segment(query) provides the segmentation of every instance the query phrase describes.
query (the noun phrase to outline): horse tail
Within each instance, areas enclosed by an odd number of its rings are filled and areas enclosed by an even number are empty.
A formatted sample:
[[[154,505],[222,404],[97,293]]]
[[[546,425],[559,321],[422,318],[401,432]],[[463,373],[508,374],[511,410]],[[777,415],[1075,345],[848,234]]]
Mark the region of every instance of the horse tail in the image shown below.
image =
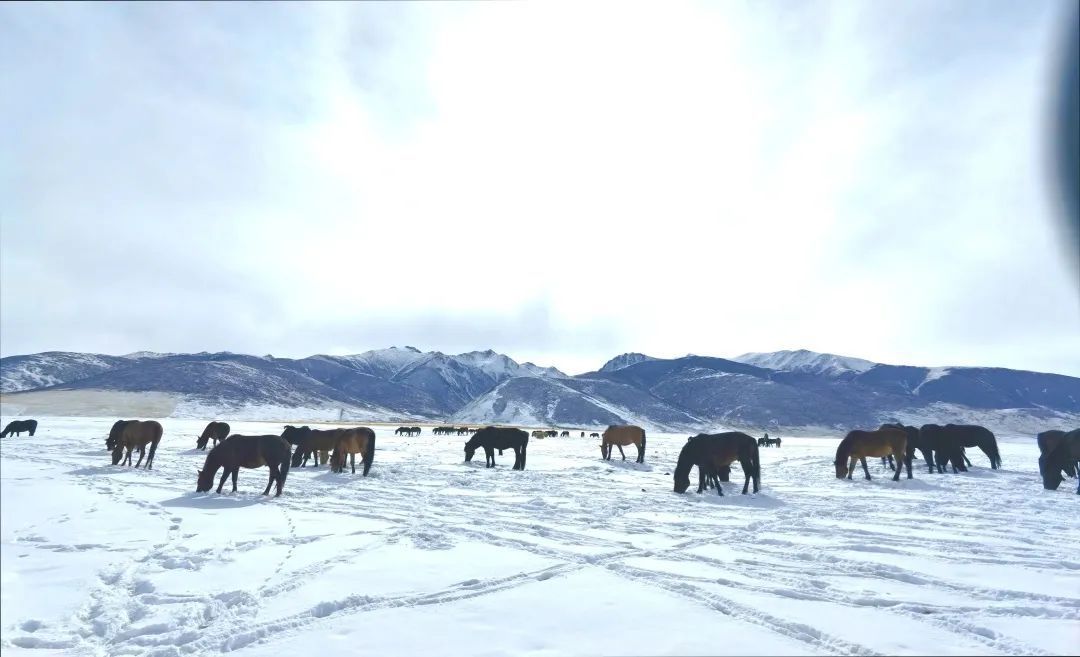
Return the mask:
[[[750,447],[752,466],[752,475],[756,488],[760,489],[760,482],[761,472],[759,447],[755,441],[751,440],[749,447]]]
[[[154,423],[157,425],[154,429],[155,434],[151,441],[150,449],[147,460],[147,468],[149,468],[154,458],[156,451],[156,449],[160,441],[163,434],[163,429],[160,424]]]
[[[521,459],[520,463],[521,467],[521,471],[525,469],[527,452],[527,447],[529,439],[529,435],[526,433],[522,444],[521,451]]]
[[[990,445],[992,460],[995,461],[997,467],[1001,467],[1002,461],[995,436],[991,433],[990,440]]]
[[[38,424],[36,420],[30,420],[29,423],[29,435],[33,437],[36,430]]]
[[[284,455],[281,459],[279,465],[279,490],[283,489],[287,475],[289,471],[291,463],[291,445],[285,451]]]
[[[641,452],[642,462],[644,459],[646,447],[646,433],[644,429],[642,429],[641,440]]]
[[[375,450],[375,435],[373,431],[368,437],[363,457],[364,462],[363,475],[367,476],[371,466]]]

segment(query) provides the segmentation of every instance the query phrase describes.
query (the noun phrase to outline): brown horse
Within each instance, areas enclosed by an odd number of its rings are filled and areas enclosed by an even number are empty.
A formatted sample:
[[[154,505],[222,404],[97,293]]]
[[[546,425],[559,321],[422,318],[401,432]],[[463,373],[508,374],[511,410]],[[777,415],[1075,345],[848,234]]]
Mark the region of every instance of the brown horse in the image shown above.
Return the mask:
[[[906,467],[908,479],[912,479],[911,460],[906,456],[907,434],[903,429],[886,427],[875,431],[852,430],[839,444],[834,462],[836,477],[851,479],[857,461],[861,461],[867,481],[871,479],[865,457],[879,457],[892,455],[897,464],[903,463]],[[898,481],[902,467],[897,466],[893,481]]]
[[[158,444],[163,434],[163,428],[157,421],[129,421],[121,427],[115,445],[112,450],[112,465],[120,464],[131,465],[132,451],[137,447],[141,456],[134,467],[139,467],[146,452],[146,445],[150,443],[150,449],[146,464],[146,469],[152,469],[152,464]],[[123,453],[126,448],[126,457]],[[123,455],[124,461],[120,463]]]
[[[542,430],[535,430],[531,432],[531,437],[539,439],[545,439],[547,431]]]
[[[320,430],[312,429],[300,440],[292,457],[292,467],[305,467],[309,458],[314,455],[316,468],[320,463],[320,457],[323,464],[327,463],[329,453],[335,448],[339,436],[345,429]]]
[[[205,450],[210,439],[213,439],[215,447],[220,441],[224,441],[228,436],[230,432],[230,425],[224,422],[212,421],[204,428],[202,433],[197,439],[196,449]]]
[[[714,481],[719,495],[723,495],[722,489],[717,480],[719,471],[730,468],[731,463],[738,460],[744,473],[744,487],[742,493],[746,495],[752,479],[754,494],[760,490],[760,457],[757,442],[753,437],[741,432],[727,432],[716,434],[699,434],[689,438],[680,452],[673,475],[675,493],[684,493],[690,485],[689,472],[696,465],[698,469],[699,479],[698,493],[702,493],[710,479]]]
[[[227,477],[232,474],[233,492],[237,492],[237,476],[240,468],[257,468],[269,465],[270,477],[263,495],[268,495],[272,484],[276,481],[277,485],[275,497],[281,495],[290,466],[290,444],[277,435],[247,436],[237,434],[230,437],[211,449],[206,458],[203,469],[199,472],[196,492],[208,492],[212,486],[218,468],[225,468],[216,492],[220,494]]]
[[[603,432],[601,450],[603,460],[610,460],[612,452],[612,446],[617,446],[624,461],[625,455],[622,447],[632,444],[636,445],[638,453],[636,463],[643,463],[646,445],[646,433],[641,427],[633,425],[611,425]]]
[[[331,471],[336,473],[343,472],[346,454],[350,459],[351,473],[355,474],[355,453],[362,454],[363,475],[367,476],[371,466],[374,454],[376,436],[372,429],[365,427],[358,428],[343,430],[338,438],[330,461]]]

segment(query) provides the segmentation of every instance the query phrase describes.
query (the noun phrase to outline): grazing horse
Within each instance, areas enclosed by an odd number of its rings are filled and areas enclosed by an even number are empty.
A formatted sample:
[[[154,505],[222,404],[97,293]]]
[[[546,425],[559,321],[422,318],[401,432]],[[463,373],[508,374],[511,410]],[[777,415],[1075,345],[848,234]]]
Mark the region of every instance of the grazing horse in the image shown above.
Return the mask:
[[[290,444],[280,437],[275,435],[248,436],[236,434],[223,441],[211,449],[206,458],[203,469],[199,470],[196,492],[208,492],[211,488],[218,468],[225,468],[216,491],[220,494],[227,478],[231,473],[233,493],[237,491],[237,478],[240,467],[252,469],[268,465],[270,472],[269,480],[262,494],[268,496],[272,483],[277,482],[275,497],[281,495],[290,466]]]
[[[307,460],[314,455],[315,467],[320,464],[320,459],[325,464],[331,451],[335,448],[338,436],[344,429],[317,430],[309,429],[292,454],[292,467],[306,467]]]
[[[132,422],[132,420],[119,420],[114,423],[106,440],[106,445],[107,451],[112,451],[116,446],[122,433],[124,427]]]
[[[585,433],[583,430],[580,434],[580,437],[583,438],[585,437]]]
[[[220,441],[224,441],[228,436],[230,432],[230,425],[224,422],[212,421],[204,428],[202,433],[197,439],[196,449],[205,450],[210,439],[214,440],[214,447]]]
[[[495,466],[494,450],[514,449],[515,454],[515,462],[512,470],[524,470],[526,465],[527,447],[529,436],[525,431],[519,429],[488,426],[477,431],[464,445],[465,461],[470,463],[477,448],[482,446],[486,455],[486,467],[490,468]]]
[[[759,439],[759,446],[763,445],[766,447],[770,447],[774,445],[780,448],[781,442],[780,438],[766,438]]]
[[[906,433],[901,429],[889,427],[874,431],[852,430],[839,444],[834,462],[837,479],[851,479],[856,463],[861,460],[866,479],[871,480],[865,457],[892,455],[898,464],[902,463],[906,465],[908,478],[912,479],[911,462],[906,457]],[[902,467],[898,465],[892,481],[898,481]]]
[[[1040,452],[1040,456],[1044,456],[1049,453],[1054,451],[1067,434],[1067,432],[1059,430],[1050,430],[1042,432],[1037,435],[1037,442]],[[1062,468],[1071,478],[1077,475],[1076,469],[1071,467]],[[1040,474],[1045,475],[1042,468],[1044,459],[1040,458]],[[1073,464],[1067,464],[1068,467]]]
[[[132,452],[135,447],[139,449],[140,457],[134,467],[138,468],[145,455],[147,456],[146,469],[152,469],[152,463],[159,443],[163,433],[163,429],[160,423],[152,421],[130,421],[123,425],[119,437],[112,450],[112,465],[121,464],[121,457],[125,458],[122,464],[131,465]],[[149,442],[151,451],[146,455],[146,446]],[[123,454],[126,447],[126,456]]]
[[[978,425],[968,425],[946,424],[945,429],[955,435],[959,441],[961,447],[978,447],[990,460],[992,469],[997,469],[1002,463],[995,436],[990,430]]]
[[[16,436],[24,431],[29,431],[31,436],[38,428],[38,420],[34,419],[18,419],[10,421],[0,434],[0,438],[8,438],[13,432]]]
[[[641,427],[633,425],[610,425],[603,433],[601,451],[603,460],[611,460],[612,446],[617,446],[624,461],[625,455],[622,447],[632,444],[636,445],[638,453],[636,463],[643,463],[646,445],[646,433]]]
[[[29,431],[31,436],[38,428],[38,420],[34,419],[18,419],[10,421],[0,434],[0,438],[5,438],[14,433],[16,436],[24,431]]]
[[[558,435],[558,431],[554,430],[549,430],[544,433],[548,437],[557,437]]]
[[[703,492],[709,479],[712,478],[719,495],[724,495],[717,476],[720,468],[730,467],[731,463],[738,460],[742,468],[745,479],[742,493],[747,494],[751,479],[753,483],[753,492],[757,493],[760,488],[760,464],[759,449],[755,438],[741,432],[726,432],[717,434],[699,434],[689,439],[680,452],[674,474],[674,493],[684,493],[690,485],[689,472],[694,465],[698,467],[699,481],[698,493]]]
[[[966,472],[964,446],[961,437],[962,432],[954,430],[957,425],[942,426],[935,424],[927,424],[919,428],[919,442],[930,450],[938,473],[944,473],[946,465],[951,464],[952,470],[954,474],[961,471]]]
[[[531,437],[539,439],[543,439],[547,436],[546,431],[542,430],[535,430],[531,432]]]
[[[922,454],[924,459],[927,463],[929,471],[932,473],[934,469],[934,462],[933,451],[926,440],[921,436],[919,428],[913,426],[896,423],[884,423],[878,429],[891,428],[900,429],[904,431],[907,437],[906,458],[910,461],[915,458],[915,450],[918,449]],[[883,464],[888,464],[891,469],[895,470],[892,455],[882,457]]]
[[[1080,428],[1064,434],[1054,447],[1039,458],[1039,465],[1042,476],[1044,488],[1048,490],[1057,490],[1064,478],[1061,471],[1076,473],[1080,467]],[[1080,495],[1080,477],[1078,477],[1077,495]]]
[[[374,455],[375,443],[375,432],[366,426],[342,431],[333,450],[330,462],[332,472],[343,472],[346,454],[349,458],[351,467],[351,473],[355,474],[355,454],[359,452],[362,456],[362,476],[367,476],[371,466]]]
[[[421,427],[417,426],[415,426],[410,428],[410,436],[415,435],[421,435],[422,431]]]
[[[559,437],[569,437],[570,433],[570,432],[565,430],[561,432]]]
[[[590,439],[591,438],[600,438],[600,434],[595,432],[593,432],[589,434]]]

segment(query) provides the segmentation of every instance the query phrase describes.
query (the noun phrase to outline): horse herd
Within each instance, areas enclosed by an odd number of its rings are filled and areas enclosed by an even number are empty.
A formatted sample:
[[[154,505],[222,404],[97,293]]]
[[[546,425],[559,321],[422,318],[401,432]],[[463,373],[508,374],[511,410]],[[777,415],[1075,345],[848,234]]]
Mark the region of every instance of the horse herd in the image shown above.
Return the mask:
[[[352,473],[356,472],[355,456],[359,453],[364,477],[371,469],[376,443],[375,431],[367,427],[322,430],[286,425],[281,435],[230,435],[231,427],[225,422],[211,421],[196,439],[196,449],[204,450],[213,442],[202,469],[198,470],[197,492],[209,492],[218,470],[224,470],[216,490],[219,494],[230,475],[235,493],[239,469],[269,467],[270,473],[264,496],[276,482],[276,496],[282,492],[290,467],[305,467],[312,458],[315,466],[328,463],[332,472],[344,472],[347,460]],[[912,461],[919,450],[930,473],[961,472],[971,465],[965,450],[977,447],[988,457],[992,470],[1002,464],[995,435],[981,425],[929,424],[919,427],[890,423],[873,430],[851,430],[839,443],[833,464],[837,478],[851,479],[857,465],[861,464],[866,480],[872,479],[865,458],[878,457],[895,471],[892,480],[898,481],[903,470],[912,479]],[[681,494],[689,488],[691,468],[698,467],[698,494],[711,487],[723,496],[721,482],[729,482],[731,465],[738,460],[745,478],[742,494],[746,494],[752,481],[755,494],[760,488],[761,467],[758,447],[781,444],[780,439],[754,438],[742,432],[691,435],[680,451],[674,472],[674,491]],[[530,433],[516,428],[488,426],[483,428],[435,427],[434,434],[472,435],[464,444],[465,462],[470,462],[478,449],[484,449],[487,468],[495,466],[495,454],[511,448],[515,455],[513,470],[525,470]],[[1056,491],[1066,476],[1076,477],[1080,468],[1080,429],[1069,431],[1052,430],[1038,433],[1039,469],[1045,489]],[[133,451],[139,451],[138,468],[146,458],[146,469],[152,469],[155,453],[164,431],[157,421],[119,420],[114,423],[105,441],[114,465],[131,465]],[[601,459],[610,460],[615,447],[625,461],[624,446],[636,446],[636,463],[644,463],[647,441],[645,429],[632,425],[610,425],[602,434],[590,433],[601,440]],[[38,424],[35,419],[9,422],[0,437],[26,432],[33,436]],[[535,430],[531,437],[569,436],[569,431]],[[421,435],[421,427],[399,427],[394,435]]]

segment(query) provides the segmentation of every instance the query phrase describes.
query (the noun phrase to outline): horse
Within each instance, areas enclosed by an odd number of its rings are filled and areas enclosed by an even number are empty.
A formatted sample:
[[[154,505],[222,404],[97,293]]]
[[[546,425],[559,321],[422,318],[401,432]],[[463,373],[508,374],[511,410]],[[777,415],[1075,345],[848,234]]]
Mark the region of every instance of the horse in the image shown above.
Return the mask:
[[[410,432],[410,428],[408,427],[400,426],[395,430],[394,434],[397,435],[406,434]]]
[[[893,455],[897,462],[906,464],[908,480],[912,478],[911,463],[906,457],[906,434],[903,430],[889,427],[874,431],[854,430],[848,433],[838,446],[834,463],[837,478],[850,480],[857,461],[861,461],[866,480],[871,479],[865,458],[869,456],[878,456]],[[902,467],[898,465],[892,481],[898,481]]]
[[[1064,438],[1067,432],[1059,430],[1051,430],[1042,432],[1037,435],[1037,442],[1040,452],[1040,457],[1054,451],[1058,445]],[[1066,463],[1067,467],[1063,470],[1071,477],[1075,477],[1077,473],[1076,469],[1071,467],[1072,464]],[[1044,475],[1042,467],[1044,459],[1040,458],[1040,475]]]
[[[930,453],[938,473],[944,473],[946,465],[951,462],[953,473],[968,471],[964,461],[967,461],[960,433],[953,429],[956,425],[941,426],[936,424],[926,424],[919,428],[919,441]]]
[[[560,433],[560,437],[569,437],[570,433],[570,432],[565,430]]]
[[[585,433],[583,430],[580,434],[580,437],[583,438],[585,437]]]
[[[489,426],[478,430],[464,445],[465,461],[470,463],[477,448],[482,446],[486,455],[486,467],[490,468],[495,466],[494,452],[497,449],[513,449],[515,453],[515,462],[512,470],[524,470],[526,465],[527,447],[529,436],[525,431],[518,429]]]
[[[290,425],[286,425],[280,437],[292,446],[299,446],[304,441],[311,430],[310,427],[306,426],[298,427]]]
[[[417,426],[415,426],[410,428],[410,436],[415,435],[421,435],[422,431],[421,427]]]
[[[762,437],[757,440],[757,443],[759,447],[763,447],[767,445],[767,441],[768,439],[764,437]]]
[[[995,436],[990,430],[978,425],[968,425],[946,424],[945,429],[955,435],[960,443],[961,447],[979,447],[990,460],[992,469],[997,469],[1002,463]],[[969,460],[968,465],[971,465]]]
[[[595,432],[593,432],[589,434],[590,439],[591,438],[600,438],[600,434]]]
[[[554,430],[549,430],[544,433],[548,437],[557,437],[558,435],[558,431]]]
[[[766,447],[776,446],[780,448],[781,442],[779,438],[764,438],[759,440],[760,445],[762,440],[764,445]]]
[[[228,436],[230,432],[230,425],[224,422],[212,421],[204,428],[202,433],[197,439],[196,449],[205,450],[210,439],[212,438],[215,446],[221,441],[224,441]]]
[[[112,465],[121,464],[121,456],[125,457],[123,463],[130,466],[133,449],[139,448],[140,457],[134,467],[138,468],[142,461],[145,454],[147,457],[146,470],[152,469],[152,464],[158,445],[163,434],[163,429],[160,423],[152,421],[130,421],[123,425],[117,440],[112,450]],[[149,442],[150,450],[148,455],[146,455],[146,447]],[[126,447],[126,456],[123,455]]]
[[[1061,471],[1076,473],[1080,467],[1080,428],[1066,433],[1049,452],[1039,457],[1039,465],[1042,476],[1044,488],[1048,490],[1057,490],[1064,478]],[[1080,495],[1080,477],[1078,477],[1077,495]]]
[[[203,469],[199,470],[196,492],[209,492],[218,468],[225,468],[216,491],[220,494],[227,477],[231,474],[233,487],[233,492],[237,492],[237,478],[240,467],[252,469],[267,465],[271,473],[263,495],[268,495],[272,484],[277,483],[275,497],[281,495],[290,466],[290,444],[279,436],[273,435],[250,436],[235,434],[213,447],[206,456]]]
[[[617,446],[624,461],[626,455],[621,447],[632,444],[636,445],[638,453],[635,463],[644,463],[644,459],[646,444],[646,433],[643,428],[633,425],[610,425],[603,433],[601,446],[602,460],[611,460],[612,446]]]
[[[546,436],[546,431],[540,430],[533,430],[531,433],[531,437],[539,439],[544,439]]]
[[[362,453],[362,476],[367,476],[374,456],[375,442],[376,438],[373,430],[367,427],[342,430],[338,438],[331,457],[330,463],[332,472],[338,473],[343,471],[345,463],[345,456],[348,455],[351,467],[351,473],[355,475],[355,453]]]
[[[0,438],[13,434],[17,437],[24,431],[29,432],[29,436],[34,436],[38,423],[35,419],[17,420],[8,423],[0,435]]]
[[[329,454],[335,447],[338,436],[344,429],[317,430],[309,429],[292,454],[292,467],[305,467],[309,458],[314,454],[315,468],[320,464],[320,458],[325,465]]]
[[[689,471],[694,466],[698,466],[699,482],[698,493],[703,492],[708,478],[713,477],[719,495],[724,495],[717,479],[717,470],[728,466],[737,459],[742,467],[745,479],[742,494],[747,494],[751,479],[753,483],[753,493],[760,491],[760,464],[759,449],[755,438],[741,432],[726,432],[717,434],[699,434],[689,439],[680,452],[674,474],[674,493],[684,493],[689,486]]]
[[[124,426],[132,422],[132,420],[117,420],[110,430],[109,434],[106,439],[106,449],[111,452],[115,447],[118,442]]]

